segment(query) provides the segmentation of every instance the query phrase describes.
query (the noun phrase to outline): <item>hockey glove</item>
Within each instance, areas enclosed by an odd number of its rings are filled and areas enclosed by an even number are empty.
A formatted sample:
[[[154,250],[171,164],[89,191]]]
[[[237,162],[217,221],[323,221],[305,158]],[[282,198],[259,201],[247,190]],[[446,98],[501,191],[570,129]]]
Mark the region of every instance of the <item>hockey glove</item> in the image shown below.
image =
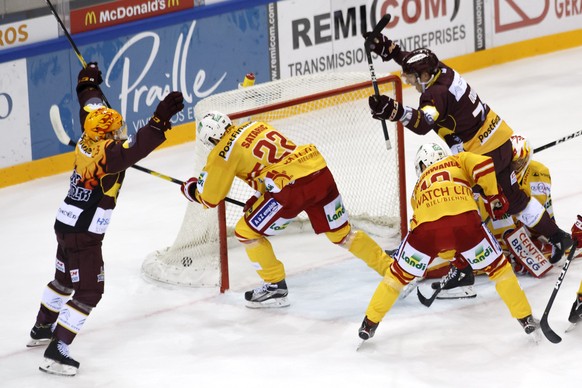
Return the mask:
[[[261,192],[257,191],[246,201],[246,202],[243,208],[243,212],[246,212],[251,209],[261,195],[262,195]]]
[[[170,119],[184,108],[183,100],[183,96],[181,92],[174,91],[169,93],[158,105],[153,115],[148,124],[153,127],[162,131],[165,131],[171,129],[171,124]]]
[[[194,177],[191,178],[187,181],[182,183],[181,187],[181,191],[184,196],[191,202],[198,202],[196,199],[195,195],[197,184],[198,179]]]
[[[500,220],[507,211],[509,207],[509,203],[506,197],[503,193],[500,187],[498,189],[498,194],[489,196],[484,196],[484,201],[485,207],[487,211],[494,220]]]
[[[401,104],[396,101],[390,97],[383,95],[377,96],[373,95],[369,97],[369,106],[371,110],[372,117],[379,120],[384,120],[397,121],[402,117],[404,113],[404,109]]]
[[[101,71],[100,71],[96,62],[92,62],[87,64],[87,66],[80,71],[78,75],[77,94],[84,89],[90,87],[97,89],[103,81]]]
[[[401,51],[400,46],[395,44],[385,36],[380,34],[371,39],[369,46],[370,50],[380,56],[384,62],[388,61],[392,59]],[[371,32],[367,32],[362,35],[366,40],[371,36]],[[389,50],[392,46],[392,51]]]

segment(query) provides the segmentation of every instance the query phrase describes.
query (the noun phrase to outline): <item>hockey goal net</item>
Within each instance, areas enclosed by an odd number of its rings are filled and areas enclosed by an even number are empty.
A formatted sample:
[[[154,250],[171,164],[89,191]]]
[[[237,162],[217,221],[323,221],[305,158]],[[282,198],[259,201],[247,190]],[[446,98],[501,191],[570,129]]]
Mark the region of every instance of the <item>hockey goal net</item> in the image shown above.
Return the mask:
[[[334,176],[352,223],[358,229],[362,229],[374,236],[403,235],[407,227],[404,172],[403,133],[401,125],[386,121],[392,149],[387,149],[381,123],[370,116],[367,99],[374,93],[369,73],[331,73],[294,77],[213,95],[198,102],[194,111],[197,121],[208,111],[215,110],[227,113],[235,125],[250,120],[268,122],[298,144],[314,143],[325,158]],[[241,206],[225,203],[214,209],[204,209],[198,203],[190,203],[187,208],[181,228],[173,245],[148,255],[142,266],[142,273],[149,278],[166,283],[197,287],[220,286],[221,292],[229,288],[228,273],[228,243],[236,243],[232,237],[235,224],[243,214]],[[391,75],[377,80],[380,92],[401,101],[402,97],[400,78]],[[254,192],[243,182],[236,179],[227,198],[244,203]],[[208,151],[195,140],[191,175],[197,176],[205,164]],[[294,228],[284,233],[307,231],[313,232],[303,212],[292,224]]]

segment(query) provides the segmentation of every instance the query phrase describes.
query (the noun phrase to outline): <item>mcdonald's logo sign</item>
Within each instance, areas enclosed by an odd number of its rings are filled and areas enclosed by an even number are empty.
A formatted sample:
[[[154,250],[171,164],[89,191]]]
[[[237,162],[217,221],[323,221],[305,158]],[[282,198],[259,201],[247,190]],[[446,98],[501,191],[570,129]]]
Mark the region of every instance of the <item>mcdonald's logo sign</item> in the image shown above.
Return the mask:
[[[77,33],[130,22],[136,20],[143,19],[162,14],[188,9],[194,7],[194,0],[116,0],[101,4],[77,9],[70,11],[70,33]]]
[[[97,19],[95,11],[90,11],[85,14],[85,26],[96,24],[97,24]]]

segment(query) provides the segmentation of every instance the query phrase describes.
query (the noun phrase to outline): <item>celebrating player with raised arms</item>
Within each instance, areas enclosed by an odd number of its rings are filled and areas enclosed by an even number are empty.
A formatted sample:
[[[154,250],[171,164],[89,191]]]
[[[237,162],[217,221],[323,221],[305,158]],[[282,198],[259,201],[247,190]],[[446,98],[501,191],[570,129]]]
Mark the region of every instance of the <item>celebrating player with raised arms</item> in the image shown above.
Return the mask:
[[[423,48],[408,52],[381,34],[372,39],[372,50],[385,61],[393,59],[402,67],[402,78],[420,93],[418,108],[404,106],[388,96],[370,96],[369,103],[374,118],[402,122],[404,126],[417,134],[423,135],[433,131],[446,142],[454,154],[464,151],[490,156],[493,160],[498,182],[509,202],[508,212],[534,231],[546,237],[553,246],[553,253],[550,259],[551,264],[559,262],[572,244],[571,236],[559,228],[543,206],[535,197],[531,197],[519,187],[512,164],[512,147],[510,139],[513,131],[502,118],[480,99],[475,90],[453,69],[438,60],[437,56],[429,49]]]
[[[67,194],[58,210],[54,227],[57,241],[55,278],[45,287],[35,324],[30,333],[31,339],[28,346],[48,345],[40,369],[48,373],[71,376],[76,374],[80,364],[70,356],[68,347],[82,328],[91,311],[97,306],[103,294],[105,281],[102,243],[125,176],[125,170],[146,156],[166,140],[165,132],[171,128],[170,118],[184,108],[181,92],[171,92],[158,105],[154,114],[146,125],[138,130],[129,140],[125,140],[123,119],[117,111],[108,107],[99,86],[102,81],[101,73],[96,63],[90,63],[79,72],[76,90],[80,108],[80,121],[83,127],[83,133],[75,149],[75,162]]]
[[[472,269],[484,271],[495,284],[496,290],[514,318],[518,320],[528,335],[537,329],[537,323],[532,316],[531,307],[510,265],[493,235],[482,223],[473,194],[473,188],[479,187],[488,203],[488,210],[492,217],[497,218],[505,212],[507,201],[498,187],[492,158],[464,151],[450,156],[437,144],[429,143],[420,147],[417,153],[415,165],[418,177],[411,200],[413,212],[410,229],[397,250],[392,264],[377,288],[368,306],[364,320],[359,330],[360,339],[367,340],[373,336],[378,325],[397,299],[403,287],[417,277],[423,277],[430,263],[438,256],[449,260],[460,254],[468,263]]]
[[[305,210],[316,234],[324,233],[330,241],[348,250],[383,276],[392,260],[375,241],[362,231],[352,229],[346,210],[332,174],[324,158],[314,144],[297,145],[289,138],[268,123],[251,121],[236,127],[224,113],[210,112],[201,119],[197,127],[197,137],[210,151],[207,161],[198,178],[191,178],[181,188],[188,200],[198,202],[208,208],[216,207],[227,195],[235,177],[240,178],[257,192],[248,200],[244,208],[245,213],[235,226],[235,236],[245,246],[246,252],[257,272],[264,282],[262,286],[245,293],[247,307],[256,308],[289,306],[288,291],[284,266],[275,254],[267,237],[283,232],[296,216]]]

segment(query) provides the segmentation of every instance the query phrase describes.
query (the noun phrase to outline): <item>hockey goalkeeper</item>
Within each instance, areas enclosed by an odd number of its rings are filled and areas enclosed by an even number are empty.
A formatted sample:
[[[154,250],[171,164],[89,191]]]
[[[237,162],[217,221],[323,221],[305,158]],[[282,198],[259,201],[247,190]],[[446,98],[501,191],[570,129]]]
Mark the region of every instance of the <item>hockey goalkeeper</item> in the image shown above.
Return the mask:
[[[264,283],[261,287],[245,292],[246,305],[251,308],[284,307],[289,305],[285,271],[283,263],[276,257],[268,237],[281,233],[301,211],[305,211],[316,234],[324,233],[331,242],[350,251],[383,277],[392,260],[376,242],[363,231],[353,229],[333,176],[323,157],[314,144],[298,145],[266,122],[248,122],[238,126],[233,125],[228,116],[219,112],[210,112],[201,119],[197,127],[197,137],[210,151],[207,161],[198,178],[191,178],[182,185],[182,192],[188,200],[202,204],[206,208],[216,207],[227,196],[235,176],[241,179],[257,192],[246,203],[243,216],[235,226],[235,236],[244,245],[248,256]]]
[[[473,194],[473,188],[479,186],[487,201],[487,209],[493,218],[498,218],[504,214],[508,206],[507,200],[498,187],[492,159],[486,156],[465,152],[450,156],[437,144],[429,143],[420,147],[415,160],[418,178],[411,200],[413,215],[409,231],[399,247],[392,263],[376,290],[368,306],[365,317],[359,331],[360,338],[365,341],[374,336],[376,328],[397,299],[403,287],[417,277],[424,276],[428,266],[436,256],[451,260],[457,254],[461,254],[473,270],[483,270],[495,284],[496,290],[514,318],[518,320],[527,335],[538,329],[538,322],[533,318],[531,307],[524,292],[520,286],[511,266],[493,235],[482,223]]]

